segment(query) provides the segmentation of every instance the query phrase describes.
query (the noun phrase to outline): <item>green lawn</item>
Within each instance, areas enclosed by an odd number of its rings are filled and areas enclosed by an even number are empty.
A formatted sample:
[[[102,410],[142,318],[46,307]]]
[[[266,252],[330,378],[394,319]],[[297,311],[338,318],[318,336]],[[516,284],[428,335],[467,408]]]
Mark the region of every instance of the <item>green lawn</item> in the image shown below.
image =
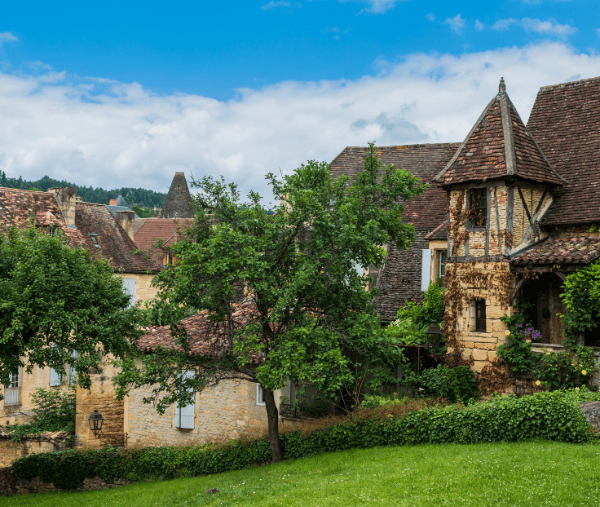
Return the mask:
[[[520,444],[430,445],[353,450],[321,455],[284,463],[209,476],[158,482],[146,482],[104,491],[40,494],[0,498],[0,507],[36,506],[41,507],[167,506],[171,507],[208,505],[215,506],[352,506],[373,505],[416,506],[420,507],[445,505],[460,506],[600,506],[600,445],[590,444],[580,445],[549,442],[529,442]],[[216,495],[205,496],[205,491],[213,486],[220,490]]]

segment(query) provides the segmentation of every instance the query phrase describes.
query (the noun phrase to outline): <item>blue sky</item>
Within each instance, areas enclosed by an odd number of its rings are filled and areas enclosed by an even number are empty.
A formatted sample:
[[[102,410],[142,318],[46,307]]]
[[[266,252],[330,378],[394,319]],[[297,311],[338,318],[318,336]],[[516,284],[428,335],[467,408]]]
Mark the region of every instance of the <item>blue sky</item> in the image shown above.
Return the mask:
[[[539,86],[600,75],[600,2],[589,0],[503,0],[492,2],[393,0],[247,0],[243,2],[62,2],[58,4],[13,2],[4,6],[0,26],[0,105],[5,117],[0,129],[0,167],[10,175],[32,179],[48,174],[81,183],[107,187],[129,185],[165,191],[175,170],[196,176],[221,174],[240,183],[243,190],[254,187],[266,193],[262,176],[269,171],[290,171],[308,158],[330,160],[346,145],[362,145],[375,140],[380,144],[461,141],[489,99],[496,93],[498,79],[504,75],[512,99],[526,119]]]

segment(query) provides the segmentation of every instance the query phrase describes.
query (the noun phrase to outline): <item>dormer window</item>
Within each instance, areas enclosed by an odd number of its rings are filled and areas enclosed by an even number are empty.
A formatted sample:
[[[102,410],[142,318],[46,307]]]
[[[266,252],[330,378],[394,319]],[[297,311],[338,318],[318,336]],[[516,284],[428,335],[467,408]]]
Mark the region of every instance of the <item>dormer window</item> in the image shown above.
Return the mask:
[[[100,248],[101,246],[99,243],[98,238],[98,234],[92,233],[89,234],[89,235],[92,241],[92,242],[96,248]]]
[[[468,211],[467,220],[469,228],[474,229],[482,229],[486,228],[487,214],[488,205],[487,198],[487,188],[476,188],[468,190],[468,198],[467,207]]]

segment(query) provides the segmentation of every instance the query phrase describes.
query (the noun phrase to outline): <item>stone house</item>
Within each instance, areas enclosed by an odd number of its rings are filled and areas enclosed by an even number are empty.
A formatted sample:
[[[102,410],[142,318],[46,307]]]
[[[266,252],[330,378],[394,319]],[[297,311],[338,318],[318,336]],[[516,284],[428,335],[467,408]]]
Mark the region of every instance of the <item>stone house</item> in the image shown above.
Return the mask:
[[[434,181],[447,195],[448,217],[444,224],[448,237],[448,254],[445,279],[446,299],[445,333],[455,348],[473,359],[474,370],[481,371],[495,360],[497,346],[505,341],[505,325],[499,318],[512,313],[515,297],[524,297],[534,305],[529,317],[541,336],[540,343],[534,344],[534,350],[545,348],[561,349],[565,331],[559,315],[566,313],[559,294],[566,275],[600,258],[600,236],[596,231],[600,222],[600,88],[600,77],[541,88],[526,126],[507,94],[505,83],[501,80],[498,93],[489,103],[459,148]],[[580,337],[580,345],[600,346],[597,332]]]
[[[115,275],[123,279],[124,290],[132,295],[132,303],[147,300],[154,296],[155,290],[151,285],[152,278],[162,268],[140,254],[132,254],[137,248],[132,239],[133,211],[117,213],[116,218],[110,213],[105,205],[82,202],[76,195],[76,189],[69,187],[62,187],[43,192],[4,188],[0,188],[0,233],[5,233],[11,226],[23,226],[33,213],[35,226],[51,233],[57,229],[61,229],[68,241],[72,244],[87,248],[95,258],[105,258],[112,264]],[[61,373],[50,368],[34,368],[30,375],[23,369],[14,373],[10,386],[0,386],[4,399],[0,404],[0,425],[7,425],[27,421],[32,407],[31,396],[38,387],[66,390],[75,373],[70,368]]]

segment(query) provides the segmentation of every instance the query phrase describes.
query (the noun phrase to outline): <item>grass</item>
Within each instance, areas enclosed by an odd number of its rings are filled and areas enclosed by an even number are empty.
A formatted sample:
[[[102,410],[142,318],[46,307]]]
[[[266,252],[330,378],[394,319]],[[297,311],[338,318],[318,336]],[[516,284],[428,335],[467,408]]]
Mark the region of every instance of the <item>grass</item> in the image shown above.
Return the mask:
[[[541,441],[537,442],[466,445],[426,445],[410,447],[388,447],[330,453],[278,464],[209,476],[179,479],[160,482],[146,482],[104,491],[47,493],[0,498],[0,507],[49,507],[170,506],[305,506],[309,507],[381,505],[425,507],[445,505],[460,506],[600,506],[600,444],[580,445]],[[206,495],[205,491],[215,486],[219,491],[216,495]]]

